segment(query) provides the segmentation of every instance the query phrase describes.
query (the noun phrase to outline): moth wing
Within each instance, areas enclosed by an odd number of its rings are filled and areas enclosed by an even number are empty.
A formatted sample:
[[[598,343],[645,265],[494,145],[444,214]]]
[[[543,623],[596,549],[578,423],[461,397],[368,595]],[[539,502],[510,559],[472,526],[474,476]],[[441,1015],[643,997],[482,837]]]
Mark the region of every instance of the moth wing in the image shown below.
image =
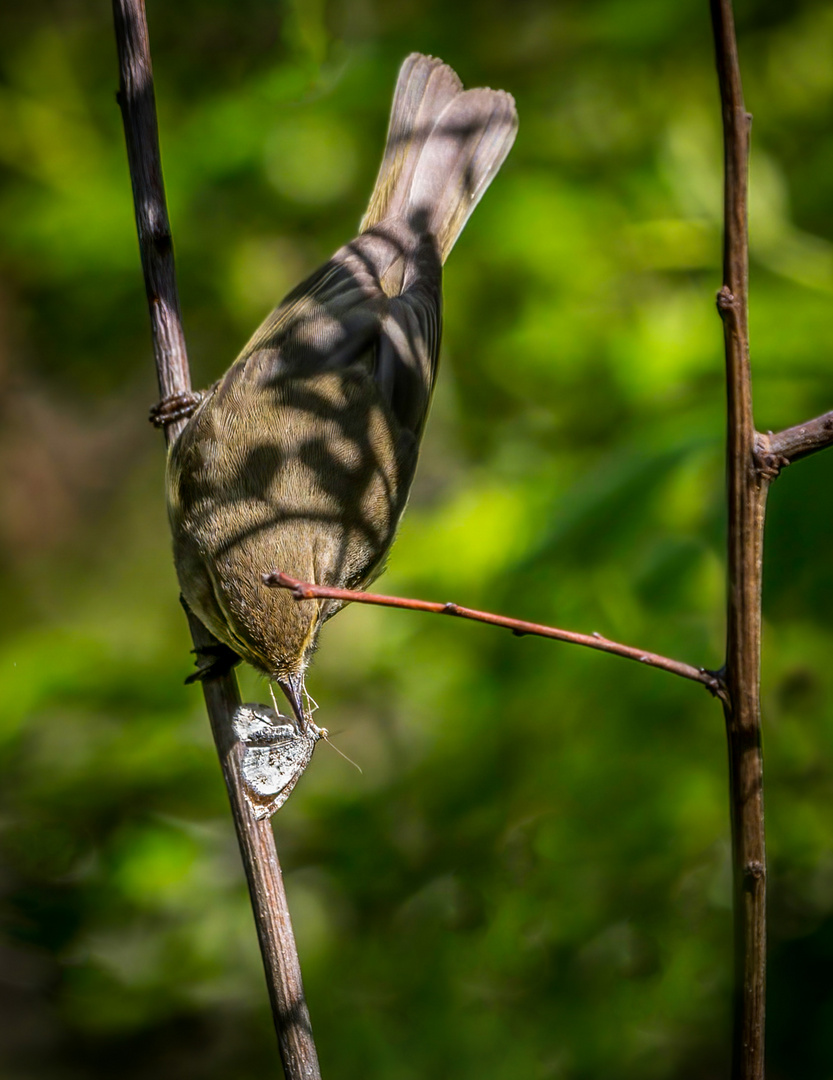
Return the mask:
[[[293,729],[289,728],[290,736],[271,745],[261,746],[248,746],[244,744],[241,765],[241,773],[255,817],[260,820],[275,813],[286,801],[311,760],[315,739],[296,734]]]

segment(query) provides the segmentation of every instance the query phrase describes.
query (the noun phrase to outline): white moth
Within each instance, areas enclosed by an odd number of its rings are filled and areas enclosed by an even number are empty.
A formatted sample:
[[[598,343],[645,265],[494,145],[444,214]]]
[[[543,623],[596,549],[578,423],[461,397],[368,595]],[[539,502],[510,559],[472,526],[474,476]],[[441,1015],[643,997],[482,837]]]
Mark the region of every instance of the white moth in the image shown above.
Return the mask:
[[[270,707],[264,705],[247,703],[240,706],[234,714],[233,729],[243,748],[241,771],[248,800],[255,817],[259,820],[272,816],[286,801],[309,763],[316,743],[322,737],[323,731],[309,722],[307,732],[299,733],[294,725]]]

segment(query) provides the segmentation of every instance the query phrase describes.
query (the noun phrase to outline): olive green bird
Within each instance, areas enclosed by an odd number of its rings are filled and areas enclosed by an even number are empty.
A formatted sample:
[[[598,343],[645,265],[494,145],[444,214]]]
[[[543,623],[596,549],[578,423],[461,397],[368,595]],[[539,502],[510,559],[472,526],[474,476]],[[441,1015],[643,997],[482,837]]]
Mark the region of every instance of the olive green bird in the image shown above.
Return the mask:
[[[300,733],[311,724],[305,706],[305,675],[322,626],[342,605],[335,601],[294,600],[288,592],[263,585],[262,576],[274,569],[319,585],[362,588],[380,574],[407,501],[436,376],[440,343],[442,267],[464,225],[509,152],[517,130],[516,104],[508,93],[486,89],[465,90],[454,71],[437,59],[412,53],[399,73],[382,165],[359,235],[291,293],[264,321],[223,378],[210,389],[171,448],[167,473],[168,504],[177,573],[185,603],[223,644],[276,682],[288,697]]]

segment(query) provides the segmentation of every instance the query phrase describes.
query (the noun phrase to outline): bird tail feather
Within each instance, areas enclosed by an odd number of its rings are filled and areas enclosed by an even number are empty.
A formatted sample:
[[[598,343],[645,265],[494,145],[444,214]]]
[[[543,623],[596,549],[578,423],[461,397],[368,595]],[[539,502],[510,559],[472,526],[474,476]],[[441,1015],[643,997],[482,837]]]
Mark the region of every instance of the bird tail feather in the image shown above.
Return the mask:
[[[419,233],[428,232],[435,236],[443,263],[472,212],[505,159],[513,143],[518,124],[514,100],[508,93],[484,88],[464,90],[456,73],[438,59],[414,53],[405,60],[397,81],[384,156],[370,204],[361,225],[362,233],[393,217],[406,218]]]

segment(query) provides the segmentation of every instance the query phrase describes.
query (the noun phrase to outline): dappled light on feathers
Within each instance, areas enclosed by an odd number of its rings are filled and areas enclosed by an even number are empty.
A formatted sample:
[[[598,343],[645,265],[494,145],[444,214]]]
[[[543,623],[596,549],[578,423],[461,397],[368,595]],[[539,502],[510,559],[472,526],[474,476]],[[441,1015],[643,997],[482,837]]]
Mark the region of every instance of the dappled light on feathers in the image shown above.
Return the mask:
[[[413,53],[404,63],[396,88],[384,158],[361,233],[295,289],[263,322],[224,377],[208,393],[171,449],[168,472],[168,500],[177,571],[185,601],[214,635],[285,690],[302,733],[313,729],[303,702],[305,673],[323,623],[340,609],[342,601],[293,602],[285,593],[264,587],[262,575],[276,566],[304,580],[352,589],[368,584],[381,572],[408,498],[437,373],[442,319],[442,265],[460,232],[509,151],[518,125],[513,101],[507,93],[483,89],[464,91],[457,75],[439,60]]]

